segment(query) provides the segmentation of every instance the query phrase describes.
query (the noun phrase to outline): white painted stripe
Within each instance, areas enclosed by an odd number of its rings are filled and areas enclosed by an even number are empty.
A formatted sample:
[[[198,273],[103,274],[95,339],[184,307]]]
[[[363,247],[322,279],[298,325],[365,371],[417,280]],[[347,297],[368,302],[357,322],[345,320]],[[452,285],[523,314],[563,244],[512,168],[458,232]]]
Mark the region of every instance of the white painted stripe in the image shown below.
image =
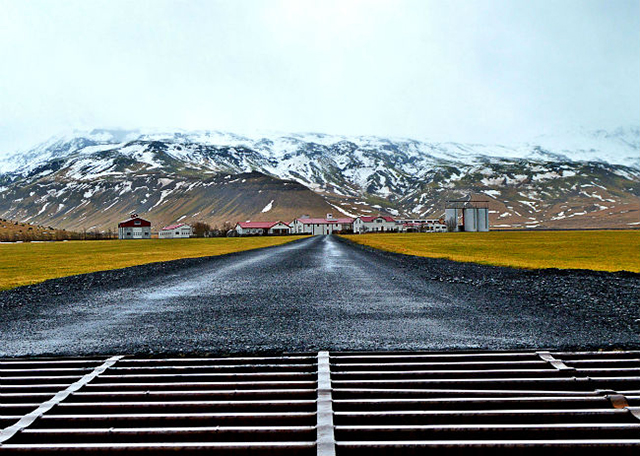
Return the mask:
[[[640,407],[632,407],[630,406],[625,408],[633,417],[639,420],[640,420]]]
[[[575,370],[575,368],[565,365],[563,361],[557,359],[548,351],[539,351],[536,352],[541,359],[547,362],[551,365],[558,370]]]
[[[101,365],[97,367],[91,372],[85,375],[62,391],[60,391],[47,401],[41,404],[38,408],[24,416],[16,423],[0,431],[0,445],[7,441],[17,433],[28,427],[37,419],[52,408],[67,398],[71,394],[77,391],[101,374],[123,357],[122,354],[118,356],[114,356],[108,359]]]
[[[318,379],[317,402],[317,456],[335,456],[335,443],[333,416],[332,401],[332,390],[330,374],[330,364],[329,353],[325,351],[318,352]]]

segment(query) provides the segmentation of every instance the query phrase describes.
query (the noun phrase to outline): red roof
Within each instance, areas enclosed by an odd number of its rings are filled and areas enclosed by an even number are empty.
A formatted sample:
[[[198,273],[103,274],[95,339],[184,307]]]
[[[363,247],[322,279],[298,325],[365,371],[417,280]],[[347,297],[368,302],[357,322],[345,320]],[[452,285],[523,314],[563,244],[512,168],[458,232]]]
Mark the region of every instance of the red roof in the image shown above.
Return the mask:
[[[381,218],[388,222],[395,222],[395,221],[392,217],[388,216],[360,216],[359,218],[364,222],[371,222],[376,219]]]
[[[304,224],[349,224],[353,223],[354,219],[350,218],[327,219],[325,218],[302,218],[297,220]]]
[[[272,227],[276,223],[272,222],[238,222],[238,224],[241,228],[246,229],[252,228],[257,229],[268,229]]]
[[[178,224],[176,224],[167,226],[161,229],[164,230],[162,231],[167,230],[168,231],[180,228],[180,227],[187,226],[186,224],[182,223]]]
[[[244,229],[250,229],[248,228],[259,229],[269,229],[276,225],[281,223],[287,226],[289,226],[289,225],[281,221],[278,221],[274,222],[238,222],[237,225]]]
[[[135,217],[118,223],[118,227],[133,227],[146,226],[150,227],[152,223],[148,221],[139,217]],[[136,221],[140,221],[140,223],[135,223]]]

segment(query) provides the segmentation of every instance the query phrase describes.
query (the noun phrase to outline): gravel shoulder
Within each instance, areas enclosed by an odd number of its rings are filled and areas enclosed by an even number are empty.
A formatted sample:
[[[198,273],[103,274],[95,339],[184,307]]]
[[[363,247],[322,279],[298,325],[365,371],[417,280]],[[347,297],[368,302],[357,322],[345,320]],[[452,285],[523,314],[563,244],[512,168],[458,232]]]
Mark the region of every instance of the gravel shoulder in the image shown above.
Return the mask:
[[[445,259],[429,258],[384,251],[355,243],[343,238],[337,238],[340,242],[380,257],[391,259],[405,265],[409,271],[425,280],[453,284],[467,285],[469,290],[481,290],[483,298],[496,301],[505,300],[513,304],[524,303],[545,313],[550,320],[558,317],[579,319],[587,325],[597,325],[605,320],[638,336],[622,346],[640,348],[640,274],[626,271],[616,272],[609,272],[575,269],[523,269],[483,265],[475,263],[457,262]],[[573,348],[581,348],[578,340]]]

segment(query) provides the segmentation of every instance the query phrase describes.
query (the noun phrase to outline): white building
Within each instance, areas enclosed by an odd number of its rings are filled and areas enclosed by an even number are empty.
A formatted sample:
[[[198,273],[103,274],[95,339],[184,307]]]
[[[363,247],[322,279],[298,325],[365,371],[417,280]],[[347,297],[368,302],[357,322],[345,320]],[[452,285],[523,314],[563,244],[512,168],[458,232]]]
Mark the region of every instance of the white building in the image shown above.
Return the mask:
[[[331,214],[327,214],[327,218],[313,218],[305,216],[295,219],[291,224],[291,232],[295,234],[327,235],[336,232],[349,232],[353,230],[353,223],[354,219],[350,218],[334,218]]]
[[[429,219],[427,220],[405,220],[401,221],[401,232],[447,232],[447,226],[443,222],[438,219]]]
[[[268,233],[268,234],[273,235],[277,235],[290,234],[291,230],[289,225],[281,221],[278,221],[269,228]]]
[[[193,235],[192,226],[185,224],[175,224],[162,228],[159,232],[159,239],[182,238],[188,238]]]
[[[291,229],[289,225],[281,221],[275,222],[240,222],[236,224],[235,230],[240,236],[255,235],[265,235],[263,234],[277,235],[290,234]]]
[[[400,231],[401,227],[392,217],[386,216],[361,216],[354,219],[353,228],[354,233],[381,232],[389,232]]]
[[[447,232],[447,227],[443,219],[400,219],[395,221],[401,226],[400,231],[405,232]]]

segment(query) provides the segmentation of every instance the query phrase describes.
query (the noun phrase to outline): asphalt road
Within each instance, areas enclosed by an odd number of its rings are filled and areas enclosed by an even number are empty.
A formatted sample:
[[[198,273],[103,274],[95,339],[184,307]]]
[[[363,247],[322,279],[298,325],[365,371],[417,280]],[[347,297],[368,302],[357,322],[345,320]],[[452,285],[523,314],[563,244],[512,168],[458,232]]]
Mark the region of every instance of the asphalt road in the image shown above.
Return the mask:
[[[640,347],[640,317],[638,313],[639,275],[552,272],[538,273],[409,257],[368,251],[328,236],[318,236],[277,247],[218,257],[146,266],[57,280],[0,294],[0,357],[53,354],[72,355],[119,353],[163,354],[288,352],[327,349],[354,350],[571,348]]]

